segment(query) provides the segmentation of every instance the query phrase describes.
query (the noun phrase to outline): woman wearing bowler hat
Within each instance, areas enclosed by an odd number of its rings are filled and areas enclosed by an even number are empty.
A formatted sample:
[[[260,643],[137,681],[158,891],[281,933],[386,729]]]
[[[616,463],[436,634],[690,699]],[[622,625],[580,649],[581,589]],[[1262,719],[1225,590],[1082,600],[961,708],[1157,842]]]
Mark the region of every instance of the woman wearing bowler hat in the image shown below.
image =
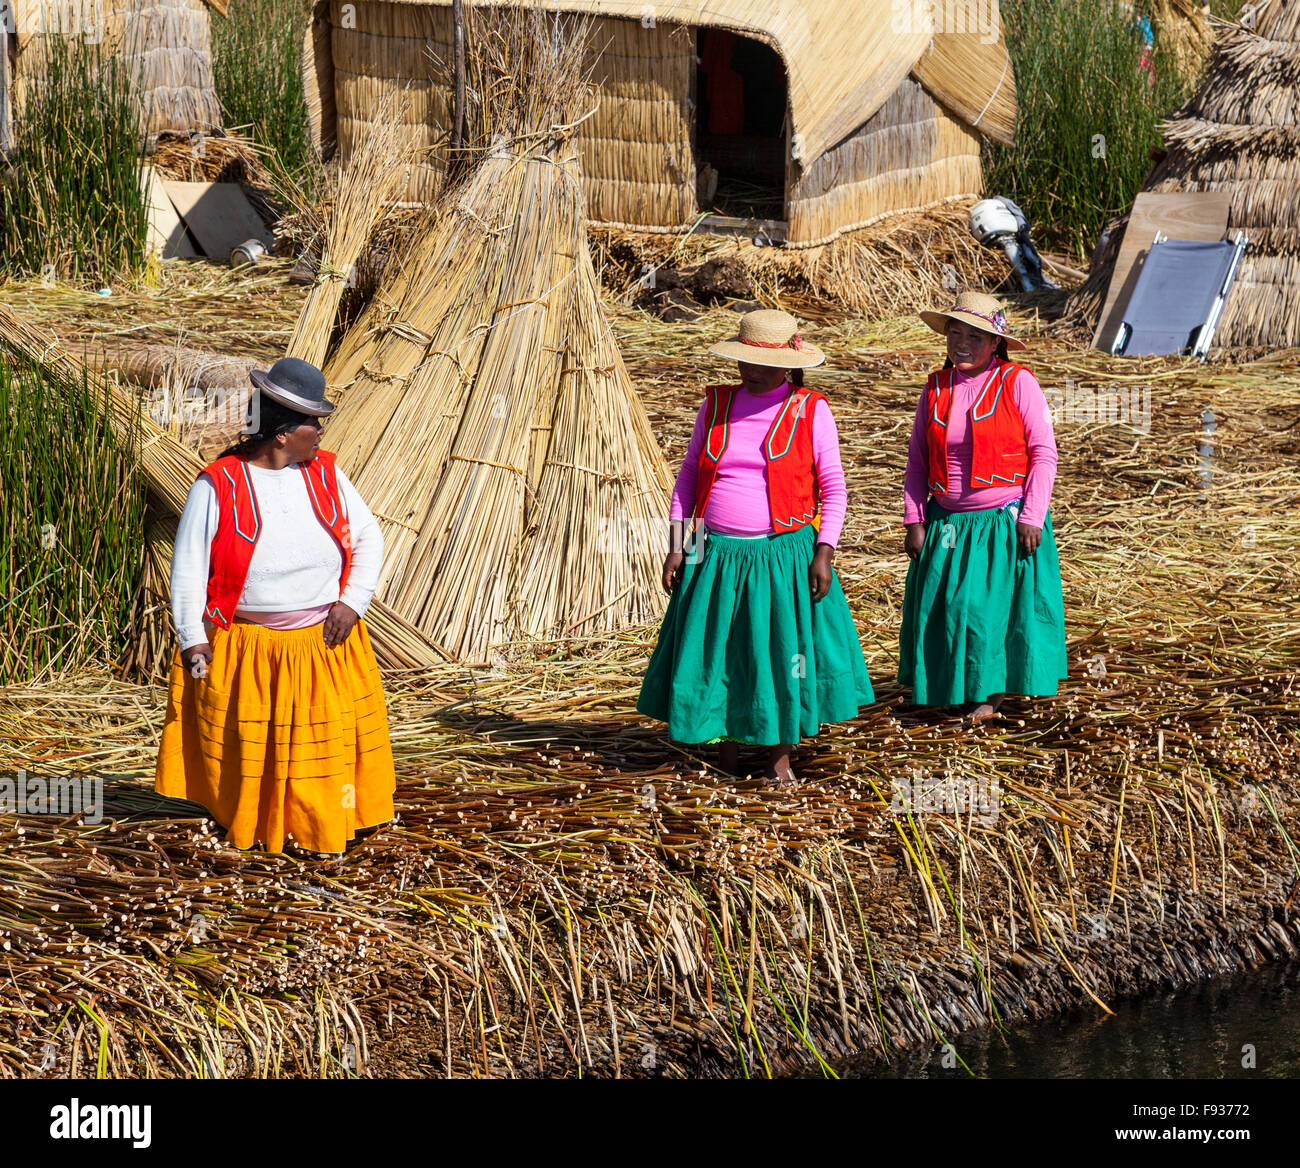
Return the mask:
[[[156,771],[156,789],[163,794],[197,801],[207,807],[236,847],[279,852],[288,840],[311,852],[340,854],[358,830],[392,819],[395,776],[382,685],[363,617],[378,580],[384,542],[378,524],[330,453],[320,449],[321,418],[332,412],[320,369],[297,358],[283,358],[266,371],[253,371],[248,433],[204,470],[189,491],[179,524],[171,568],[172,610],[179,641]]]
[[[975,723],[993,717],[1006,694],[1053,695],[1067,671],[1061,578],[1049,507],[1058,460],[1048,403],[1031,371],[1009,360],[1009,350],[1024,350],[1024,343],[1010,335],[1000,303],[991,296],[966,291],[948,310],[921,312],[920,317],[947,340],[944,368],[931,374],[918,404],[910,443],[904,495],[905,551],[910,559],[900,633],[900,682],[910,685],[917,705],[964,706],[963,716]]]
[[[794,781],[789,752],[805,736],[816,735],[822,725],[854,717],[874,697],[853,618],[831,562],[848,503],[836,428],[826,396],[804,386],[803,370],[824,362],[822,351],[802,340],[792,315],[764,309],[742,316],[738,336],[710,347],[711,353],[738,362],[739,384],[708,386],[671,499],[670,549],[664,563],[664,587],[672,594],[636,708],[667,722],[672,739],[689,743],[720,741],[723,769],[736,772],[742,743],[767,747],[766,777],[784,785]]]

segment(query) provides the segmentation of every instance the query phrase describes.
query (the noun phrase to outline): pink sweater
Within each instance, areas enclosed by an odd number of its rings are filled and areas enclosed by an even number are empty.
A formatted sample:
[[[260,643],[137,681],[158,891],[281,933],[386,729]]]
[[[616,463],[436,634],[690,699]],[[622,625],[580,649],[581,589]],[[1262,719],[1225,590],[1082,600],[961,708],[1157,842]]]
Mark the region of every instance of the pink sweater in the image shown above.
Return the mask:
[[[1040,385],[1028,370],[1019,375],[1014,387],[1015,401],[1024,422],[1030,466],[1024,485],[971,489],[972,442],[968,422],[969,413],[992,374],[992,368],[973,375],[957,374],[948,421],[947,449],[949,493],[938,502],[949,511],[969,511],[1000,507],[1023,496],[1023,502],[1018,521],[1041,528],[1048,510],[1057,466],[1057,453],[1049,407]],[[921,393],[910,441],[905,484],[904,524],[924,522],[928,488],[928,451],[926,437],[926,393]]]
[[[786,382],[761,396],[742,389],[735,397],[730,416],[730,435],[703,516],[706,525],[722,533],[748,535],[771,533],[772,529],[767,494],[767,468],[761,447],[790,389]],[[821,495],[821,517],[816,541],[836,546],[847,510],[847,493],[834,418],[825,403],[818,403],[814,411],[812,437],[814,464]],[[676,521],[693,514],[699,461],[707,436],[706,405],[701,405],[673,493],[670,518]]]

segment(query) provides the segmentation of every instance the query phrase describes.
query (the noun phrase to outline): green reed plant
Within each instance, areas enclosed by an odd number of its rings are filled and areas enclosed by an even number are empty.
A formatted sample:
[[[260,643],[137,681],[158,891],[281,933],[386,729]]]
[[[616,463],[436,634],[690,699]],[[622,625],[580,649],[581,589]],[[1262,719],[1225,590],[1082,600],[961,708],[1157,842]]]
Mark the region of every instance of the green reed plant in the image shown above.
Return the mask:
[[[298,185],[309,189],[315,174],[315,157],[309,134],[302,75],[302,46],[311,6],[303,0],[246,0],[230,5],[227,18],[213,18],[213,63],[215,87],[227,128],[250,127],[253,139],[274,151],[281,169]]]
[[[122,59],[106,47],[73,37],[43,37],[42,57],[15,115],[16,148],[0,189],[0,263],[8,270],[82,282],[106,283],[116,276],[133,274],[143,267],[146,256],[148,207],[139,177],[144,145],[142,112],[132,90],[132,80]]]
[[[1028,214],[1042,243],[1086,257],[1106,221],[1128,209],[1152,166],[1150,151],[1161,143],[1158,125],[1190,95],[1192,80],[1180,74],[1172,54],[1163,52],[1158,33],[1152,59],[1154,73],[1141,68],[1143,41],[1134,23],[1143,6],[1110,0],[1003,0],[1000,9],[1007,43],[1015,71],[1019,112],[1015,145],[1008,147],[986,140],[984,150],[986,191],[1011,196]]]
[[[32,681],[53,673],[118,660],[129,634],[130,613],[143,564],[145,491],[135,454],[114,433],[103,392],[88,381],[63,381],[50,371],[0,349],[0,685]]]

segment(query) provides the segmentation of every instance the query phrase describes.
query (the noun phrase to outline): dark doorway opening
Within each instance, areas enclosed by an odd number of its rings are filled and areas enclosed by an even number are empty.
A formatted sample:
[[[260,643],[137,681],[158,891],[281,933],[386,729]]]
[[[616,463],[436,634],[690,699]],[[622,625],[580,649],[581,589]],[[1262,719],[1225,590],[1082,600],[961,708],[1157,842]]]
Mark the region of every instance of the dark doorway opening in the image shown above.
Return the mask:
[[[741,218],[783,220],[786,171],[786,115],[788,99],[786,72],[778,54],[766,44],[719,29],[700,28],[697,41],[699,64],[696,117],[697,168],[701,209]]]

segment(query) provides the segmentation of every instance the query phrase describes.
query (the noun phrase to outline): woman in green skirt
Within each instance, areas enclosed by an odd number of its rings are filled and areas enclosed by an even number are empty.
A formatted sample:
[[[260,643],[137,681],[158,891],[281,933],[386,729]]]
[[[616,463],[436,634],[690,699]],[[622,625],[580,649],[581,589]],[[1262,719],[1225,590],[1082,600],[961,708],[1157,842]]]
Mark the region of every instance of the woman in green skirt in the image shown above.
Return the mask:
[[[667,722],[672,739],[686,743],[721,742],[722,768],[738,774],[740,744],[768,746],[766,777],[784,785],[794,781],[789,754],[802,737],[815,735],[823,724],[850,718],[874,698],[856,628],[831,561],[848,504],[836,428],[826,396],[803,386],[803,370],[824,362],[823,352],[802,340],[793,316],[766,309],[744,315],[737,336],[710,347],[710,352],[738,362],[740,384],[708,386],[672,496],[669,550],[663,566],[663,583],[671,598],[637,703],[638,711]]]
[[[899,682],[910,685],[917,705],[964,706],[964,716],[974,723],[993,717],[1006,694],[1053,695],[1067,671],[1061,579],[1049,508],[1057,458],[1049,407],[1033,374],[1008,359],[1008,349],[1024,350],[1024,343],[1009,335],[1002,307],[992,296],[963,292],[951,309],[919,314],[930,327],[946,337],[947,359],[942,370],[931,374],[917,407],[905,481],[905,551],[910,559],[900,636]]]

